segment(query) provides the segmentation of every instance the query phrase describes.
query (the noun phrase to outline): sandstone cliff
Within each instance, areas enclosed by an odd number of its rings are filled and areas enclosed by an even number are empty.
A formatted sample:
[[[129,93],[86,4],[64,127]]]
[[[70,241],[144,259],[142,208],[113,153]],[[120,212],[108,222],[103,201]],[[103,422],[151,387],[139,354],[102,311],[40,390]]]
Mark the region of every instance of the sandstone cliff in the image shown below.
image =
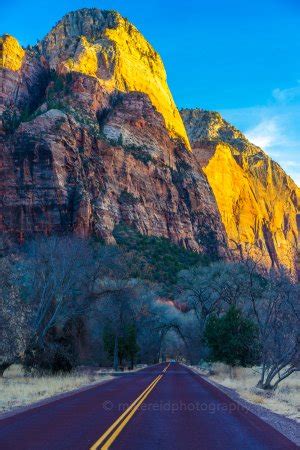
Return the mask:
[[[242,256],[251,243],[251,255],[264,253],[264,263],[270,266],[286,265],[294,274],[298,240],[297,217],[299,222],[299,189],[283,170],[260,149],[248,142],[240,132],[223,120],[219,114],[196,110],[183,110],[180,116],[167,85],[166,74],[160,57],[134,26],[115,12],[84,9],[66,15],[37,46],[23,49],[13,36],[6,35],[0,38],[0,73],[1,81],[0,104],[0,168],[1,172],[0,229],[3,242],[20,241],[38,233],[73,232],[86,236],[93,234],[113,243],[113,231],[118,223],[124,222],[146,235],[163,236],[189,249],[214,255],[228,255],[227,244]]]
[[[74,12],[69,14],[52,29],[39,46],[41,51],[45,55],[50,67],[54,69],[59,73],[70,72],[75,72],[91,76],[97,79],[99,85],[107,92],[112,92],[116,90],[123,92],[142,92],[148,95],[153,105],[163,117],[167,129],[172,137],[176,137],[183,140],[186,146],[190,146],[182,120],[167,85],[166,74],[161,58],[135,27],[116,12],[95,10],[88,9]]]
[[[300,190],[293,181],[276,162],[272,161],[262,150],[248,141],[243,134],[228,123],[217,113],[200,110],[181,110],[182,114],[195,156],[201,169],[203,169],[213,190],[229,240],[231,248],[245,254],[246,246],[251,248],[251,255],[263,253],[264,262],[268,265],[277,266],[282,264],[289,268],[295,274],[295,260],[297,256],[297,245],[299,245],[299,231],[297,225],[297,217],[300,213]]]
[[[160,58],[137,30],[117,13],[89,9],[85,9],[66,15],[37,46],[23,50],[14,38],[5,35],[1,40],[1,109],[2,117],[0,134],[1,156],[1,199],[0,230],[4,240],[23,239],[34,234],[72,231],[82,235],[95,234],[108,242],[113,242],[113,230],[118,223],[125,222],[144,234],[163,236],[190,249],[215,255],[226,252],[226,235],[212,191],[205,176],[190,151],[184,125],[167,86],[164,68]]]

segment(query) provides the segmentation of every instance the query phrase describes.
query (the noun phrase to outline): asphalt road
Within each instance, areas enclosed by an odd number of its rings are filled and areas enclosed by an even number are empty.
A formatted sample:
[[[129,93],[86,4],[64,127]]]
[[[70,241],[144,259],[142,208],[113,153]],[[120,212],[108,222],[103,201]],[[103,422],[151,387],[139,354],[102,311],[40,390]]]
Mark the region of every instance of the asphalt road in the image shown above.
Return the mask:
[[[287,450],[298,448],[274,429],[234,402],[222,392],[186,367],[176,363],[153,366],[138,372],[109,381],[87,390],[23,412],[0,421],[0,450],[83,450],[103,448],[134,450],[138,449],[183,450],[195,449],[212,450]]]

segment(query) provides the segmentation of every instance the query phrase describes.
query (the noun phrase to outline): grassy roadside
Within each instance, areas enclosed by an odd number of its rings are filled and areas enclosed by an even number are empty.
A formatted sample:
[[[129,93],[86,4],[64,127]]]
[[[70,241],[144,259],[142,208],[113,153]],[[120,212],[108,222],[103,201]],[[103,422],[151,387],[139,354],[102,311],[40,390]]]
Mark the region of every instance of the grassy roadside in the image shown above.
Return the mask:
[[[96,372],[84,374],[77,373],[64,375],[33,377],[25,376],[20,366],[14,365],[5,372],[3,378],[0,378],[0,413],[8,411],[14,408],[29,405],[38,401],[46,399],[59,394],[64,393],[86,386],[101,382],[111,378],[110,374],[104,375],[97,374]]]
[[[270,392],[259,389],[255,387],[259,378],[258,368],[243,368],[239,367],[235,369],[234,378],[230,378],[228,365],[220,363],[213,363],[210,374],[207,369],[196,367],[199,372],[207,376],[212,380],[226,387],[234,390],[244,399],[254,404],[260,405],[276,413],[300,422],[300,380],[299,373],[295,373],[281,383],[275,392]]]

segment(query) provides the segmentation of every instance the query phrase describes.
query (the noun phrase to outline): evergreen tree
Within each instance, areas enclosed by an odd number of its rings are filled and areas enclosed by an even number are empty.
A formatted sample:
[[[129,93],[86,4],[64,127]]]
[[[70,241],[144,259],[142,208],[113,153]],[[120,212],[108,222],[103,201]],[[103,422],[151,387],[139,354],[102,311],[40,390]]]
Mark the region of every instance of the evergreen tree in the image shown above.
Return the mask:
[[[137,335],[136,328],[134,324],[127,324],[124,328],[121,336],[116,337],[116,335],[110,327],[105,327],[103,335],[103,340],[104,348],[107,353],[111,359],[113,359],[115,350],[116,338],[117,340],[118,365],[123,366],[124,360],[129,363],[131,369],[133,369],[134,364],[136,356],[139,350],[137,343]]]
[[[222,362],[232,367],[237,366],[247,367],[257,363],[259,355],[258,334],[256,325],[250,320],[243,317],[241,311],[234,307],[230,307],[226,314],[221,317],[212,316],[207,323],[205,331],[205,338],[210,350],[210,360]]]

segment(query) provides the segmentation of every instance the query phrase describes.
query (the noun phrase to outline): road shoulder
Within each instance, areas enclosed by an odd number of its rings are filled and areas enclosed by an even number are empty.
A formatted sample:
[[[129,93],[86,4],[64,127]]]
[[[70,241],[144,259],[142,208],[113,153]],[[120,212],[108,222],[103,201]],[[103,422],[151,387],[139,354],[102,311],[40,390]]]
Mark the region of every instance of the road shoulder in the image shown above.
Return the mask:
[[[101,380],[70,390],[53,395],[26,405],[18,406],[12,408],[6,411],[0,413],[0,421],[7,418],[12,417],[21,413],[36,409],[43,406],[47,405],[62,399],[67,398],[80,393],[97,387],[115,379],[111,376],[107,376]]]
[[[38,399],[38,398],[32,401],[25,404],[16,405],[4,410],[0,412],[0,420],[8,418],[19,414],[28,411],[50,404],[59,400],[73,396],[80,393],[97,387],[115,379],[120,376],[130,376],[138,372],[147,368],[148,366],[144,365],[141,367],[137,367],[130,371],[125,371],[115,372],[111,371],[106,373],[101,370],[96,370],[94,376],[101,375],[93,381],[85,383],[78,387],[71,388],[64,391],[59,391],[48,396]]]
[[[255,415],[260,419],[267,423],[298,446],[300,445],[299,428],[299,423],[282,415],[276,413],[260,405],[252,403],[246,400],[239,395],[234,389],[228,388],[220,384],[209,378],[209,377],[199,373],[195,368],[190,366],[186,366],[196,374],[204,379],[209,383],[217,388],[225,394],[231,399],[235,402]]]

